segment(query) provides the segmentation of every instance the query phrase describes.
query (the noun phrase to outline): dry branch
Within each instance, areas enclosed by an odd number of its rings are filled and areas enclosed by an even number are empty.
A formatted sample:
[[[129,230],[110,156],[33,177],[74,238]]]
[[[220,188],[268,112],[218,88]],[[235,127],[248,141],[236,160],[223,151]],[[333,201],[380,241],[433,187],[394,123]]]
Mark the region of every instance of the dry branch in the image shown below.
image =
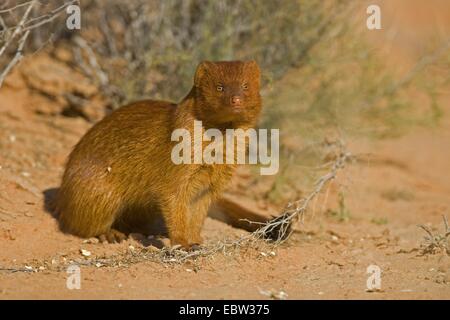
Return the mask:
[[[10,37],[9,36],[0,50],[0,57],[1,57],[12,42],[18,35],[22,33],[25,23],[28,18],[29,14],[30,14],[32,9],[35,4],[35,1],[31,1],[30,5],[29,5],[21,19],[19,23]]]
[[[32,3],[33,2],[35,1],[33,0],[29,1],[27,1],[23,3],[15,5],[14,7],[9,8],[0,10],[0,14],[5,13],[10,13],[17,9]]]
[[[89,67],[84,63],[83,56],[81,53],[76,56],[80,59],[79,64],[85,73],[92,75],[91,69],[95,74],[101,87],[107,86],[109,84],[109,80],[107,75],[101,68],[99,64],[95,54],[93,50],[86,41],[81,37],[78,36],[74,38],[75,44],[84,51],[87,57]]]
[[[3,83],[6,76],[17,63],[22,59],[23,55],[23,48],[27,39],[29,35],[30,31],[27,31],[21,38],[19,41],[19,44],[16,52],[13,59],[9,62],[5,69],[4,69],[0,75],[0,87],[1,87]]]
[[[67,7],[71,5],[80,2],[77,0],[72,0],[68,2],[55,9],[50,12],[38,17],[30,19],[26,24],[23,30],[25,31],[34,29],[51,22],[56,19],[59,15],[60,13],[64,12]]]
[[[329,182],[335,179],[337,175],[353,157],[351,153],[347,151],[343,142],[340,140],[334,143],[338,149],[337,157],[333,163],[329,172],[318,179],[313,190],[305,197],[292,203],[288,204],[283,214],[275,218],[264,225],[251,235],[257,238],[270,239],[277,243],[281,243],[289,237],[291,233],[291,227],[299,218],[303,219],[304,215],[313,199],[320,193]]]
[[[20,21],[16,26],[8,28],[4,20],[0,15],[0,24],[3,30],[0,33],[4,39],[3,44],[0,48],[0,57],[4,55],[11,46],[16,40],[18,37],[16,51],[12,59],[7,64],[0,75],[0,89],[6,76],[12,69],[23,57],[23,49],[27,39],[31,31],[51,22],[54,20],[70,5],[78,2],[78,0],[72,0],[67,2],[53,10],[40,16],[29,19],[32,10],[39,2],[36,0],[32,0],[20,4],[10,8],[0,10],[0,14],[5,13],[10,13],[22,7],[27,6],[27,7]]]

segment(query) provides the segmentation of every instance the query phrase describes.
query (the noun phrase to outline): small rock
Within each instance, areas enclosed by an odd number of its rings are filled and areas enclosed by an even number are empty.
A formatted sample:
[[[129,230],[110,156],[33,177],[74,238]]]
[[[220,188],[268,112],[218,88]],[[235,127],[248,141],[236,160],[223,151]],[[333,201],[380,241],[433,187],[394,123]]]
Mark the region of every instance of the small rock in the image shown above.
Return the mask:
[[[97,244],[99,243],[99,239],[94,237],[92,238],[87,239],[87,243],[93,244]]]
[[[83,249],[80,250],[80,251],[83,256],[87,257],[91,256],[91,252],[87,250]]]
[[[282,300],[283,300],[287,299],[288,296],[286,292],[282,291],[280,291],[276,296],[275,294],[275,298]]]
[[[287,299],[288,295],[287,293],[283,291],[267,290],[260,290],[260,293],[273,299],[279,300],[283,300]]]

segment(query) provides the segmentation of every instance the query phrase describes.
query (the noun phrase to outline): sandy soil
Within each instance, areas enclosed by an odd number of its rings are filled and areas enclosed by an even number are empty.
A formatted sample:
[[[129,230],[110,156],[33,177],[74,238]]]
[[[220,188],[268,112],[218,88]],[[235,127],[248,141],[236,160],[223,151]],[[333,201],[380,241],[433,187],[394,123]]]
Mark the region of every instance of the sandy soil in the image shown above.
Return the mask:
[[[423,255],[420,249],[425,232],[416,226],[423,223],[438,233],[443,231],[442,215],[450,216],[450,176],[449,167],[450,115],[446,114],[439,128],[415,130],[399,138],[374,141],[359,139],[349,142],[353,153],[370,153],[368,160],[348,167],[330,187],[328,200],[322,195],[290,241],[270,253],[252,249],[237,255],[225,256],[221,254],[180,265],[151,262],[128,263],[112,267],[96,266],[81,266],[81,290],[70,290],[65,286],[68,275],[64,269],[54,270],[72,260],[86,260],[96,256],[120,260],[132,250],[138,250],[143,244],[132,239],[120,244],[87,243],[81,239],[61,233],[53,216],[46,210],[45,199],[59,183],[65,160],[72,147],[91,125],[82,118],[63,117],[59,114],[65,106],[64,93],[71,92],[87,96],[99,102],[98,92],[80,75],[75,75],[66,65],[49,58],[45,52],[25,60],[8,79],[0,95],[0,299],[33,298],[79,299],[83,298],[218,299],[261,299],[276,298],[282,290],[289,299],[328,299],[332,298],[387,299],[450,299],[450,256],[442,252]],[[244,232],[209,217],[202,236],[209,241],[236,237]],[[346,221],[341,221],[326,212],[337,207],[336,195],[340,184],[346,187],[346,202],[351,217]],[[368,265],[378,265],[381,269],[381,291],[367,292]],[[80,249],[91,251],[91,257],[82,256]]]

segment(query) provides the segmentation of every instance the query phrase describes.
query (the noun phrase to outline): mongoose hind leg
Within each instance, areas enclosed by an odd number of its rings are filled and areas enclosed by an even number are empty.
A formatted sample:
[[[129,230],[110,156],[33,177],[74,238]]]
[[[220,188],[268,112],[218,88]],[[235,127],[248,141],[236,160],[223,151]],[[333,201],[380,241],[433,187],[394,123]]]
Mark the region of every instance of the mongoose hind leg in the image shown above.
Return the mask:
[[[125,234],[121,232],[114,229],[111,229],[105,233],[98,236],[99,240],[103,243],[120,243],[128,238]]]

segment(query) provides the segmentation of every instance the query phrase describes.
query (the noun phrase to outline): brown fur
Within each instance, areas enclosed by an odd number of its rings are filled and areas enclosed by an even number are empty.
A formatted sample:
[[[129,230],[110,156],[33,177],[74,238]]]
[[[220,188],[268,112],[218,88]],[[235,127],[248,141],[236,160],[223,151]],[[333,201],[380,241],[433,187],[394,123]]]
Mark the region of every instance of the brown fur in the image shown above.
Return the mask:
[[[234,170],[234,165],[219,164],[209,165],[186,164],[176,165],[171,161],[171,151],[176,142],[171,141],[171,134],[174,129],[185,128],[192,132],[194,119],[203,121],[204,128],[248,128],[255,125],[261,109],[259,90],[260,73],[256,62],[203,62],[197,68],[193,88],[185,99],[178,104],[161,101],[141,101],[122,107],[98,123],[85,134],[70,154],[56,202],[56,207],[62,229],[82,237],[88,237],[106,235],[107,240],[114,241],[119,233],[115,231],[149,233],[150,226],[156,222],[159,216],[163,217],[172,244],[179,244],[185,247],[201,243],[200,232],[210,204],[216,198],[231,177]],[[239,112],[232,112],[230,100],[233,96],[240,96],[242,104]],[[223,86],[223,91],[218,91],[217,85]]]

